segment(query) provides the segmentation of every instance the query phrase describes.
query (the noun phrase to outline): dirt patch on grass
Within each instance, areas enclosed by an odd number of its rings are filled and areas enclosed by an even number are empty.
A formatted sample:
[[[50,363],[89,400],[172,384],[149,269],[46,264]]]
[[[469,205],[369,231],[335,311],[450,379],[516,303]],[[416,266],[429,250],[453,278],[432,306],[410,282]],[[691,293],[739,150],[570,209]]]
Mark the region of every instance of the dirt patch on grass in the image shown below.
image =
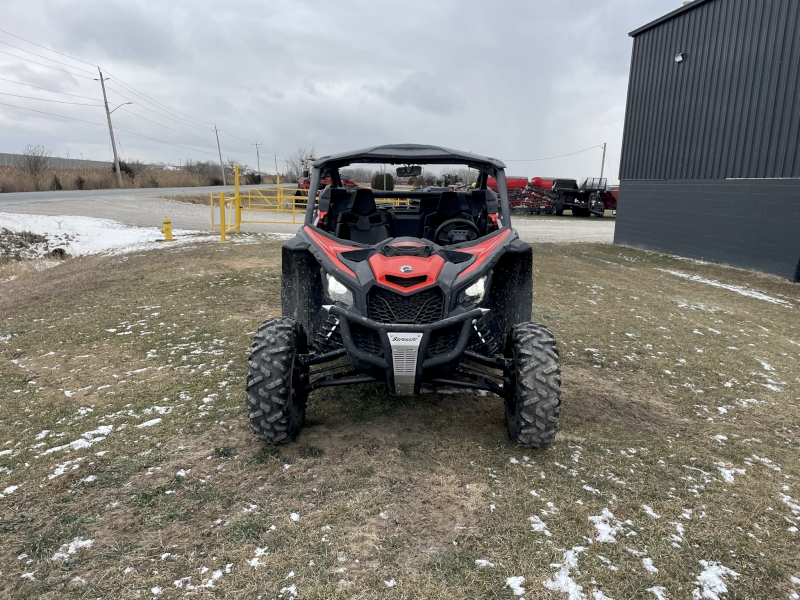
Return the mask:
[[[589,427],[605,431],[608,436],[618,432],[628,432],[635,431],[650,432],[675,426],[679,414],[674,406],[663,400],[658,390],[654,387],[649,390],[646,382],[640,381],[641,386],[623,386],[618,382],[606,377],[599,376],[596,370],[578,367],[565,371],[563,387],[564,420],[573,421],[582,428]]]

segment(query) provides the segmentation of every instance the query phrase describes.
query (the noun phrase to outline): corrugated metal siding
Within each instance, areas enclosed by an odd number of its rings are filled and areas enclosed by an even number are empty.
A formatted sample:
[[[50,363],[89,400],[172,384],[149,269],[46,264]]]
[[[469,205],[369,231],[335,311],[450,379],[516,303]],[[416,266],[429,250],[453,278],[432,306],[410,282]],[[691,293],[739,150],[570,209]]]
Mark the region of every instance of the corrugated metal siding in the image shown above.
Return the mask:
[[[699,179],[800,177],[800,0],[714,0],[697,6],[638,34],[634,38],[621,164],[620,179]],[[685,54],[685,61],[676,64],[673,57],[681,51]]]
[[[621,181],[614,243],[628,245],[772,273],[794,281],[800,281],[800,179],[701,181],[694,180],[646,181],[625,180]]]

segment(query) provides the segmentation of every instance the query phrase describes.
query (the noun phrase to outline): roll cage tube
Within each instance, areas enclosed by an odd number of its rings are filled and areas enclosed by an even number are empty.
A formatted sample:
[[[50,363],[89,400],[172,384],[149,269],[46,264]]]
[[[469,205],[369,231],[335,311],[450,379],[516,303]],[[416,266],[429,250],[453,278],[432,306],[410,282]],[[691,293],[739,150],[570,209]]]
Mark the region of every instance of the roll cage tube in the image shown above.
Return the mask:
[[[309,186],[308,195],[307,206],[304,224],[308,226],[313,224],[313,215],[317,201],[316,197],[321,179],[321,172],[319,168],[315,167],[312,170],[311,178]]]
[[[511,228],[510,210],[507,189],[507,185],[505,173],[504,169],[497,169],[496,175],[496,179],[500,196],[500,203],[502,215],[503,228]]]
[[[321,168],[313,167],[311,175],[311,179],[309,187],[307,206],[304,223],[306,225],[313,225],[314,213],[317,202],[317,194],[322,176]],[[500,203],[503,228],[511,228],[510,210],[507,189],[507,185],[505,173],[503,169],[497,169],[495,177],[497,182],[500,199]],[[488,176],[482,173],[484,181]]]

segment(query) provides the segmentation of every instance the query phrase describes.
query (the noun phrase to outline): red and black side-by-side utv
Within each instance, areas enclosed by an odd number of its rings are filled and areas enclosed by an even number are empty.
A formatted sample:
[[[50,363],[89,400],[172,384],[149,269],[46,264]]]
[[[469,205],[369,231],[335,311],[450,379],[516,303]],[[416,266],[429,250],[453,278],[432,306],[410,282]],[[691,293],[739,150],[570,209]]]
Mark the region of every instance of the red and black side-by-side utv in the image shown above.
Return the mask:
[[[393,395],[417,395],[424,388],[446,387],[490,391],[504,400],[508,434],[513,442],[540,449],[553,441],[559,421],[561,376],[555,339],[545,325],[530,322],[532,306],[532,250],[512,228],[503,162],[496,159],[435,146],[404,144],[375,147],[316,159],[312,164],[305,224],[282,248],[282,316],[267,321],[259,327],[251,349],[247,382],[247,407],[254,436],[276,445],[294,440],[303,427],[308,394],[324,387],[384,382]],[[465,165],[480,172],[476,188],[466,191],[382,191],[363,188],[347,189],[338,171],[350,164],[399,164],[398,176],[407,177],[420,173],[422,165]],[[490,176],[497,181],[497,194],[486,186]]]

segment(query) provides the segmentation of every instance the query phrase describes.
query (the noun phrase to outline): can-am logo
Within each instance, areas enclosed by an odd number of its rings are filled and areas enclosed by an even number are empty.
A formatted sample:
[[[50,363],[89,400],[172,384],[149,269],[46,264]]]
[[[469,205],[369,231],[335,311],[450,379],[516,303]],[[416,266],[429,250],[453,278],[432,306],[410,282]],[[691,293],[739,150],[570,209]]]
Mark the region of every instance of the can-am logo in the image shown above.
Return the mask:
[[[404,265],[399,268],[400,272],[403,273],[409,273],[413,272],[413,267],[409,265]]]

